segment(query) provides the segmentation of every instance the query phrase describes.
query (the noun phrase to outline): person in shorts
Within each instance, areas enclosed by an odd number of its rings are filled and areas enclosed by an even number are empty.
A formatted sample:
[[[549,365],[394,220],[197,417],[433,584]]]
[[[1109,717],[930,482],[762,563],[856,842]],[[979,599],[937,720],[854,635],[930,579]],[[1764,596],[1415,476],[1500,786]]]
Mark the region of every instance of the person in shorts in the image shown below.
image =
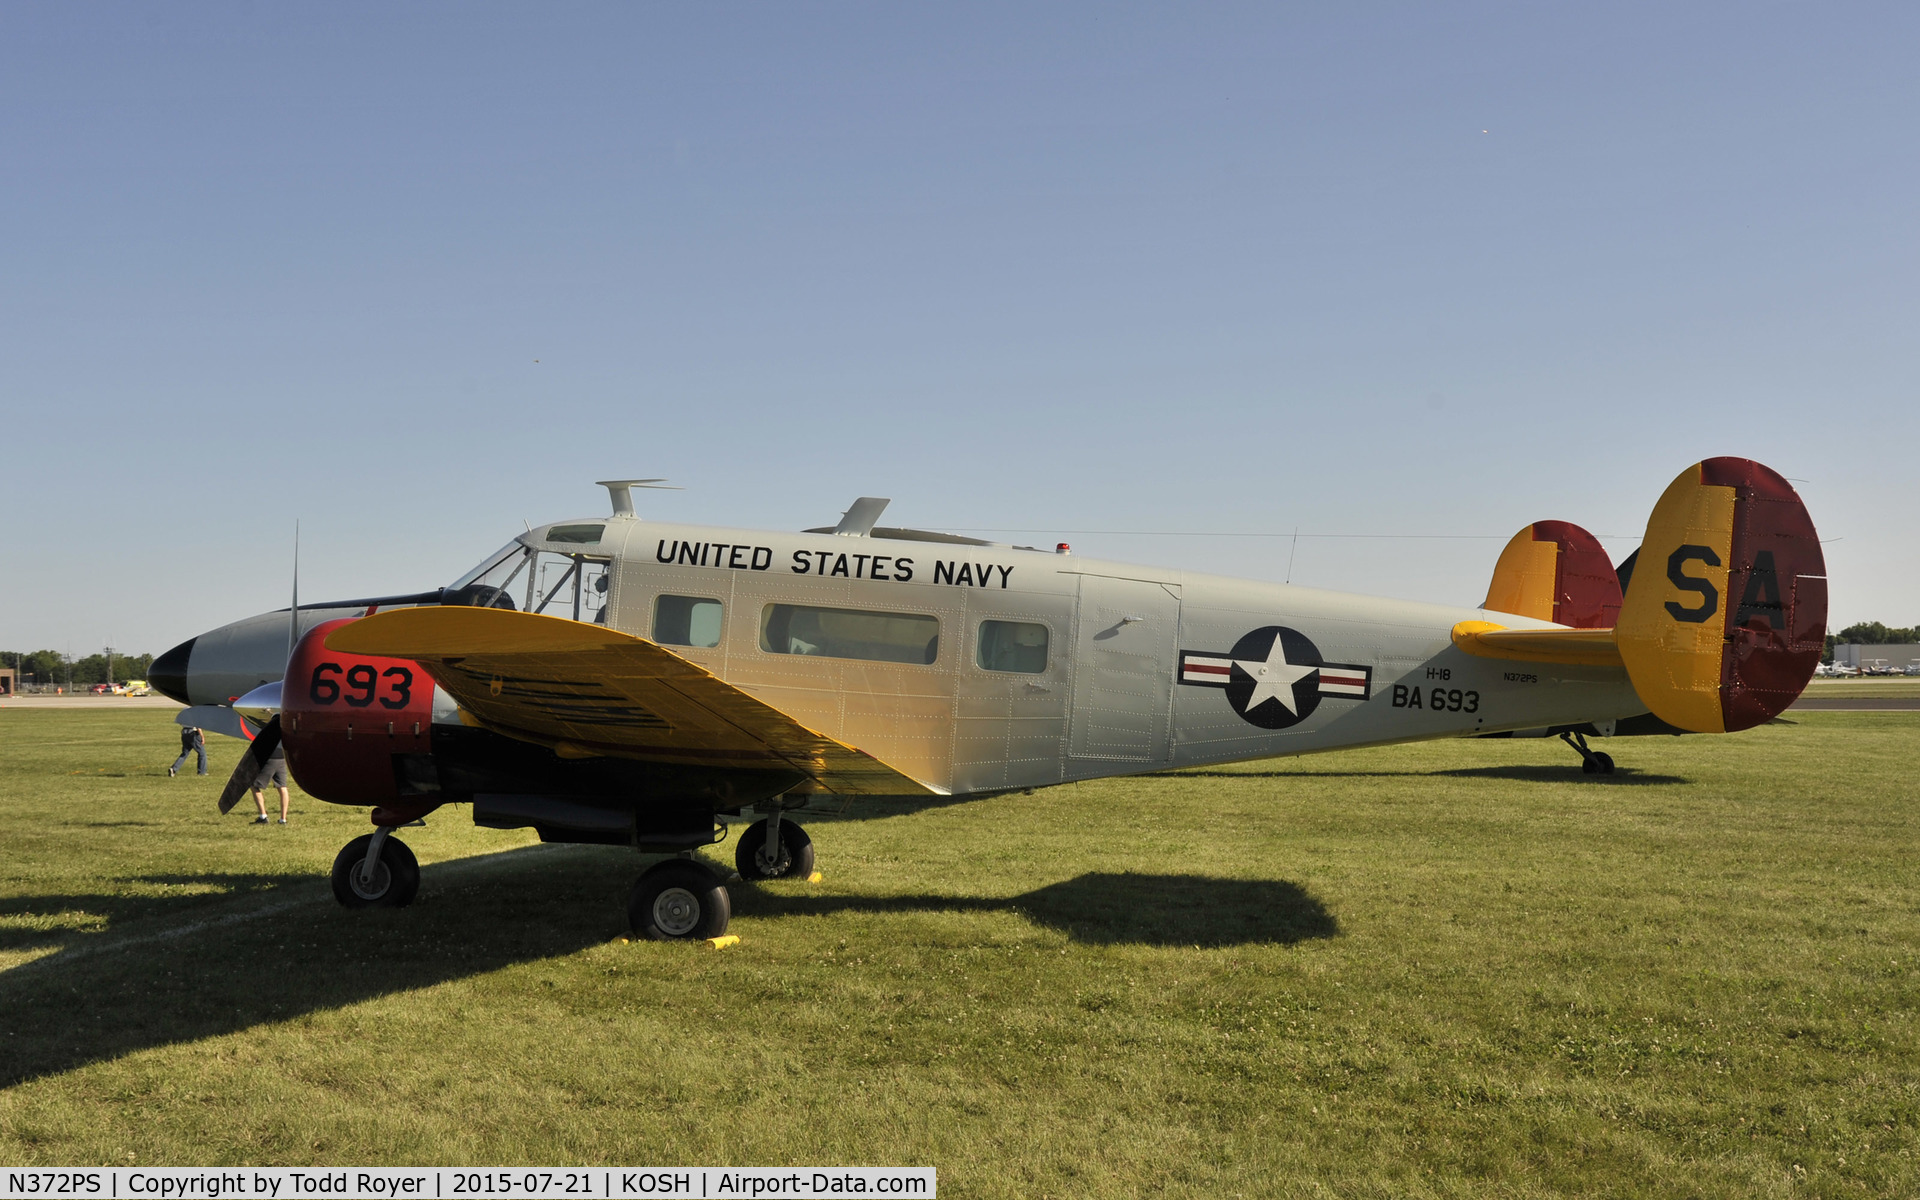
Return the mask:
[[[265,789],[270,786],[278,787],[280,807],[279,824],[287,825],[290,801],[284,743],[275,748],[270,756],[263,764],[252,783],[252,791],[258,813],[254,824],[269,823],[269,818],[264,795]]]

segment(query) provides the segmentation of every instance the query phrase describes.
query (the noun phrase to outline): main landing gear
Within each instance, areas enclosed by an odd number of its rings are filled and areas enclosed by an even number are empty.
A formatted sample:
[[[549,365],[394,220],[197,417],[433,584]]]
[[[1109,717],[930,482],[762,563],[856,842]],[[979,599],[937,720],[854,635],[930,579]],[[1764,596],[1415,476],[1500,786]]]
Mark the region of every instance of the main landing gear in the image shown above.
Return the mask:
[[[1592,751],[1587,744],[1583,733],[1567,731],[1560,734],[1561,739],[1582,756],[1583,763],[1582,768],[1584,774],[1593,775],[1612,775],[1615,771],[1615,765],[1611,756],[1603,752]]]
[[[420,880],[419,866],[411,850],[382,825],[373,833],[354,839],[341,850],[333,865],[331,876],[332,889],[339,903],[350,908],[406,906],[416,897]]]
[[[674,857],[654,864],[637,879],[628,898],[628,915],[635,935],[652,940],[697,940],[723,936],[731,918],[731,904],[725,878],[692,857]],[[410,849],[385,825],[348,843],[337,855],[331,873],[332,890],[339,903],[349,908],[402,907],[414,901],[420,884],[420,866]],[[745,829],[737,844],[736,863],[742,879],[752,881],[810,877],[816,857],[811,840],[803,828],[777,811]]]
[[[629,895],[628,912],[634,934],[652,940],[693,940],[720,937],[730,921],[730,898],[723,880],[704,865],[691,859],[673,858],[657,864],[641,875]]]
[[[780,810],[776,809],[768,818],[755,822],[740,836],[736,848],[736,867],[743,879],[756,881],[784,878],[808,878],[814,869],[815,855],[810,837],[801,826],[790,820],[783,820]]]
[[[723,935],[731,917],[730,897],[724,881],[705,865],[690,858],[675,858],[658,863],[643,874],[635,884],[628,900],[629,920],[635,935],[652,940],[699,940]],[[742,880],[755,881],[810,877],[815,861],[814,847],[804,829],[777,811],[750,826],[740,835],[736,851],[736,865]]]

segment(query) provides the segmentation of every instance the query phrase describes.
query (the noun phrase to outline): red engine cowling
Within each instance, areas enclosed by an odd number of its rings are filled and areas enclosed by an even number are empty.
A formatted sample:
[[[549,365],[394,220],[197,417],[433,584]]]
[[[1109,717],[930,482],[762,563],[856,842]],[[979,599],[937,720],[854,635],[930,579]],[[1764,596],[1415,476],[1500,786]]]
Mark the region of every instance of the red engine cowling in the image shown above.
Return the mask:
[[[433,680],[411,660],[336,653],[325,648],[326,636],[355,618],[325,622],[301,638],[288,665],[282,688],[281,724],[289,769],[303,790],[327,802],[354,805],[381,805],[423,810],[435,807],[435,799],[401,795],[395,755],[430,755]]]

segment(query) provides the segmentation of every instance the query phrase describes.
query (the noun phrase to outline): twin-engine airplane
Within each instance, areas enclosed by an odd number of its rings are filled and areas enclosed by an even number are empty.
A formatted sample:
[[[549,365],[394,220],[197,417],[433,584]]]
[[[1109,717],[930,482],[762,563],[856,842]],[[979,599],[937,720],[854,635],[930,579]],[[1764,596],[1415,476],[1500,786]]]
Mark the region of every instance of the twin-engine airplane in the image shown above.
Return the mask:
[[[660,524],[634,515],[630,480],[609,482],[613,515],[534,527],[441,591],[300,609],[240,621],[172,649],[149,672],[155,687],[192,706],[181,721],[257,735],[222,800],[226,812],[276,743],[302,789],[329,803],[372,806],[373,832],[346,845],[332,869],[335,894],[346,906],[406,905],[419,885],[415,858],[391,831],[449,803],[468,803],[479,826],[535,829],[543,841],[619,844],[667,857],[641,874],[627,906],[635,932],[657,939],[717,937],[730,920],[727,882],[692,856],[745,817],[735,863],[747,881],[809,875],[815,851],[795,815],[864,796],[985,795],[1102,777],[1444,737],[1560,734],[1594,774],[1614,769],[1587,737],[1744,730],[1773,718],[1799,694],[1820,659],[1828,603],[1823,555],[1807,511],[1785,478],[1745,458],[1712,458],[1684,470],[1655,505],[1641,548],[1616,568],[1590,533],[1566,522],[1536,522],[1505,546],[1482,609],[1396,601],[1109,562],[875,523],[887,500],[861,498],[834,528],[785,533]]]

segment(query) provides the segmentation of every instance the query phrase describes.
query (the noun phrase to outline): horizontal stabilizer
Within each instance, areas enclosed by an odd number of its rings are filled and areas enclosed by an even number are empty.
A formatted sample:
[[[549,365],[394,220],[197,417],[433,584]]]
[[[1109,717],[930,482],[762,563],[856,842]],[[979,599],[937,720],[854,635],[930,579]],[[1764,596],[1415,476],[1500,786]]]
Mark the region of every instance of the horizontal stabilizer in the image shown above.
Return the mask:
[[[337,652],[415,660],[455,701],[473,722],[503,735],[549,747],[564,757],[609,756],[716,769],[792,767],[813,783],[810,790],[865,795],[927,795],[932,789],[862,751],[806,728],[791,717],[652,642],[599,625],[503,609],[441,606],[396,610],[356,620],[328,634],[325,646]]]
[[[1622,666],[1623,661],[1612,629],[1510,629],[1490,622],[1466,621],[1455,625],[1451,633],[1453,644],[1464,652],[1475,656],[1520,661],[1577,665]]]

